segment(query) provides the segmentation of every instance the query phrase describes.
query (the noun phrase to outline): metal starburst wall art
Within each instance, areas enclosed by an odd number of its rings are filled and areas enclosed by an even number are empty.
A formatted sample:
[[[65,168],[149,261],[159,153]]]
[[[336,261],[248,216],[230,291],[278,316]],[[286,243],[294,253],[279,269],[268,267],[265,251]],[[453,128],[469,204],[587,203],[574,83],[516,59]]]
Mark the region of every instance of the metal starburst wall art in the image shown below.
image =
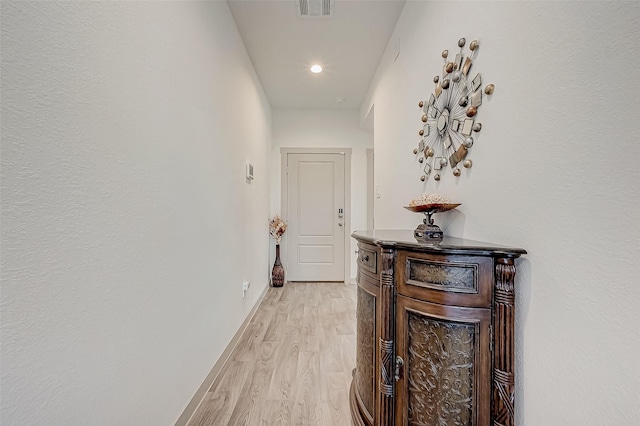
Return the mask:
[[[478,72],[472,79],[471,69],[479,49],[478,40],[473,40],[468,47],[470,51],[465,53],[466,39],[461,37],[458,41],[459,52],[453,57],[447,49],[442,51],[443,64],[442,75],[436,75],[433,79],[435,86],[434,90],[427,101],[420,101],[422,127],[419,131],[420,140],[413,152],[422,170],[420,180],[424,182],[432,176],[435,181],[439,181],[447,168],[450,167],[453,175],[458,178],[461,174],[460,163],[464,168],[471,169],[473,162],[467,156],[474,143],[474,136],[482,130],[482,123],[477,121],[477,115],[483,101],[483,97],[491,96],[495,89],[494,84],[489,84],[482,88],[482,78]]]

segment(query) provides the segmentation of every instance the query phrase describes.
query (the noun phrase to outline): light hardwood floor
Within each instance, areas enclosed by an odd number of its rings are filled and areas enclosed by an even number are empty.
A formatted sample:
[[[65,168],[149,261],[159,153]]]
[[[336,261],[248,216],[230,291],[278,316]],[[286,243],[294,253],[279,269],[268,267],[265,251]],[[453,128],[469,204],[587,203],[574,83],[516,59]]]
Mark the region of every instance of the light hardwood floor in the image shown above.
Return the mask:
[[[281,288],[269,288],[260,306],[224,367],[190,421],[188,426],[264,425],[347,426],[351,424],[348,396],[352,370],[355,366],[355,325],[356,285],[340,283],[287,283]]]

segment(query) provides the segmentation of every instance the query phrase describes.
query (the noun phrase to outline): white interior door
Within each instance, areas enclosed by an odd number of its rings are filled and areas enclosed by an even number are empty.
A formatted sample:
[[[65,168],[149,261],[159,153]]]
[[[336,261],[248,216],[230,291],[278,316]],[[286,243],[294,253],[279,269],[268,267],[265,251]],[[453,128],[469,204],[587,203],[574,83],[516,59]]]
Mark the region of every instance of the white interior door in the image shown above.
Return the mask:
[[[287,257],[287,273],[289,281],[344,281],[345,262],[345,159],[343,154],[297,154],[289,153],[287,157],[287,216],[288,220]]]

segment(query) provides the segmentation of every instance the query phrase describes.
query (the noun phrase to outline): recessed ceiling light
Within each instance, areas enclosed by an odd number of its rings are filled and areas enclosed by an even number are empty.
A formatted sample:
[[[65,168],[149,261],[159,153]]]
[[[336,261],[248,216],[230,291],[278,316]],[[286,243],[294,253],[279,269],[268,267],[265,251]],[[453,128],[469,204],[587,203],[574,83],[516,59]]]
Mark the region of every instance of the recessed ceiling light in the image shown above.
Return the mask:
[[[316,64],[312,66],[311,65],[310,71],[314,73],[318,73],[322,72],[322,67],[320,65]]]
[[[335,103],[343,103],[345,100],[345,98],[343,97],[336,97],[335,99]]]

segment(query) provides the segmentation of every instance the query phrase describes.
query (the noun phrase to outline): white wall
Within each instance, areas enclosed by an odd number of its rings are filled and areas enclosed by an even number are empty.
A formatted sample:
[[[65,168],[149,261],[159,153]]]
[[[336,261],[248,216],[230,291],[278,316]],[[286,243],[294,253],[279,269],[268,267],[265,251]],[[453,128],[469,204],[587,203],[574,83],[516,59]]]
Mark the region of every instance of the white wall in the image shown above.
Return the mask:
[[[175,422],[267,285],[270,147],[270,109],[225,2],[2,2],[2,407],[0,423],[8,425],[167,425]],[[256,181],[245,183],[245,161],[255,163]],[[246,298],[242,299],[241,280],[250,279],[253,284]]]
[[[271,208],[274,214],[281,211],[281,157],[280,148],[352,148],[351,171],[351,230],[366,229],[367,222],[366,209],[367,205],[366,190],[366,149],[373,147],[373,136],[371,132],[360,127],[359,111],[341,110],[292,110],[278,109],[273,111],[273,145],[271,161],[272,166],[271,181]],[[356,272],[355,241],[349,237],[351,241],[350,257],[351,261],[351,278],[355,277]],[[271,258],[275,257],[272,252]]]
[[[435,216],[447,234],[526,248],[530,253],[517,265],[517,425],[636,425],[640,416],[640,369],[636,358],[640,351],[640,291],[637,264],[640,245],[640,187],[638,131],[637,125],[640,108],[640,57],[634,51],[640,43],[640,2],[407,2],[361,114],[375,104],[376,185],[381,187],[381,198],[376,201],[376,228],[414,228],[421,219],[401,207],[422,192],[438,192],[464,204],[455,212]],[[419,180],[419,167],[411,151],[417,145],[421,114],[416,104],[433,90],[432,77],[442,70],[441,50],[455,51],[459,37],[481,41],[473,72],[481,72],[484,83],[495,82],[496,92],[479,110],[478,119],[485,124],[468,156],[475,161],[472,170],[456,180],[450,172],[437,185],[432,179],[424,186]],[[399,45],[401,55],[393,62]]]

